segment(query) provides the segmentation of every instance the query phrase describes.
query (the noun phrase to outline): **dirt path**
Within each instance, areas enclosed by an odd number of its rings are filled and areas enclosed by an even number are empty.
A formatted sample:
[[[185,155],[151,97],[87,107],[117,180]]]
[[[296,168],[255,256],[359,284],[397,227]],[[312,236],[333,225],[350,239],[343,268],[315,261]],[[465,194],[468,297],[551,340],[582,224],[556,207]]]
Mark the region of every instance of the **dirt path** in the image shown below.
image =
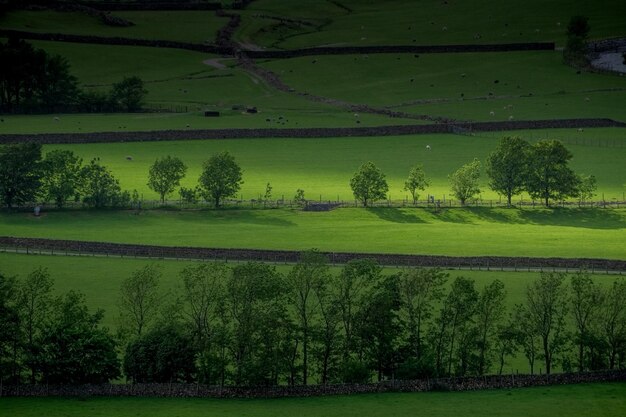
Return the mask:
[[[210,66],[219,70],[227,69],[228,67],[225,65],[221,63],[221,61],[230,60],[232,60],[232,58],[216,58],[214,59],[208,59],[203,61],[204,66],[205,65]]]

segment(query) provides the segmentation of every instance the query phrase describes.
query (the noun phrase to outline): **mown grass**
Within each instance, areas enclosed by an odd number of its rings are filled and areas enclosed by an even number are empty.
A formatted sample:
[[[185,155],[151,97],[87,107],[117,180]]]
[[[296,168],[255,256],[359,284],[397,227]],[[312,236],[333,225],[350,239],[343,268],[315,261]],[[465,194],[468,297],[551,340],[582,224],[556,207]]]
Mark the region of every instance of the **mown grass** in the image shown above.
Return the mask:
[[[432,254],[461,256],[482,255],[626,259],[626,211],[606,209],[446,209],[436,212],[430,210],[385,208],[371,209],[352,208],[319,213],[285,209],[176,211],[148,210],[138,215],[133,211],[86,211],[50,212],[37,219],[29,213],[0,214],[0,230],[3,235],[165,245],[181,245],[230,248],[256,248],[302,250],[317,248],[327,251]]]
[[[288,49],[326,45],[375,45],[398,44],[416,45],[433,44],[501,43],[553,41],[564,46],[567,23],[572,15],[584,15],[589,17],[591,28],[590,38],[615,37],[626,33],[621,17],[626,14],[626,5],[621,0],[604,0],[601,5],[583,0],[531,0],[523,2],[501,2],[494,0],[477,2],[469,0],[443,2],[439,0],[414,1],[410,0],[393,0],[382,3],[373,1],[343,0],[336,2],[320,0],[303,0],[298,8],[289,7],[283,0],[260,0],[251,5],[244,17],[244,23],[237,35],[241,39],[261,45]],[[265,15],[302,19],[315,25],[286,25],[267,19],[261,24],[256,16],[259,12]]]
[[[555,137],[564,140],[573,154],[572,166],[577,172],[596,175],[598,182],[598,197],[604,195],[607,200],[623,198],[626,173],[622,167],[626,151],[623,129],[589,129],[581,133],[572,129],[505,133],[501,132],[478,136],[442,135],[419,135],[415,136],[306,139],[249,139],[227,140],[113,143],[45,146],[44,151],[61,148],[70,149],[86,161],[98,156],[112,171],[125,189],[137,189],[145,199],[154,199],[158,196],[146,186],[149,167],[157,158],[170,154],[181,158],[189,167],[183,186],[195,186],[201,171],[202,162],[214,154],[225,150],[230,152],[243,169],[243,185],[239,195],[246,199],[255,199],[264,193],[267,182],[271,182],[274,198],[292,199],[298,187],[305,190],[305,197],[314,200],[354,200],[348,181],[361,164],[371,160],[386,174],[389,185],[389,198],[402,201],[410,195],[402,189],[410,167],[421,163],[432,184],[421,194],[423,200],[429,194],[443,200],[451,199],[448,175],[475,157],[484,162],[489,153],[495,149],[498,138],[508,134],[520,135],[530,141]],[[483,199],[499,199],[497,195],[487,187],[488,179],[483,170],[481,181]],[[48,119],[49,124],[65,124],[63,117],[59,123]],[[177,199],[179,195],[173,194],[170,198]],[[597,146],[603,143],[611,147]]]
[[[421,114],[440,115],[458,119],[507,120],[511,115],[516,119],[536,119],[582,117],[610,117],[626,121],[626,110],[617,104],[626,98],[626,79],[622,77],[578,71],[564,64],[561,52],[532,52],[437,54],[381,54],[307,57],[270,61],[263,65],[281,76],[286,83],[298,90],[359,103],[381,106],[390,106],[395,109]]]
[[[112,13],[135,24],[128,27],[117,27],[105,25],[98,18],[77,12],[33,11],[20,10],[8,12],[0,18],[0,28],[26,31],[112,37],[122,37],[140,39],[168,40],[197,43],[214,42],[217,31],[228,22],[229,18],[216,16],[214,11],[117,11]]]
[[[622,383],[588,384],[472,392],[448,393],[374,394],[335,397],[246,400],[216,399],[109,398],[72,399],[56,398],[0,398],[0,415],[30,417],[44,414],[50,417],[97,416],[118,417],[164,416],[171,417],[219,416],[223,417],[236,416],[280,417],[355,416],[371,417],[380,416],[391,417],[425,415],[434,417],[475,416],[495,416],[502,417],[528,415],[539,417],[577,416],[615,417],[622,416],[626,411],[626,384]]]

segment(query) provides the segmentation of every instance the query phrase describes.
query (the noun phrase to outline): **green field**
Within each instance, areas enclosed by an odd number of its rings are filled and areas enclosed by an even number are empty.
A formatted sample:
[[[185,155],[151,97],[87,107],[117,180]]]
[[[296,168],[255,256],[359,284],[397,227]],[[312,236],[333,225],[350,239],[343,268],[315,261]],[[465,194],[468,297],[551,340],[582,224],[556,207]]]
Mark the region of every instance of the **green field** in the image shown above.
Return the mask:
[[[464,0],[443,2],[439,0],[414,1],[408,0],[392,0],[382,3],[375,1],[349,0],[334,2],[322,0],[306,0],[299,2],[299,8],[286,8],[283,0],[262,0],[253,2],[244,15],[244,24],[236,35],[240,40],[264,46],[288,49],[328,45],[380,45],[399,44],[412,45],[445,44],[498,43],[555,41],[560,45],[564,44],[567,23],[572,15],[581,14],[589,17],[591,28],[590,38],[612,37],[626,34],[622,18],[626,13],[626,5],[620,0],[604,0],[599,8],[597,3],[580,0],[532,0],[521,2],[488,0],[479,2]],[[281,24],[271,19],[260,20],[255,16],[260,13],[267,16],[279,16],[303,20],[313,25],[294,24],[290,25]]]
[[[216,32],[228,22],[228,18],[216,16],[214,11],[115,11],[113,15],[132,22],[134,26],[122,27],[107,26],[97,18],[77,12],[33,11],[20,10],[9,12],[0,18],[0,27],[7,29],[35,32],[60,33],[67,34],[145,39],[167,40],[197,43],[214,43]]]
[[[29,213],[0,215],[0,230],[3,235],[166,245],[180,245],[231,248],[254,248],[304,250],[315,248],[327,251],[457,255],[462,256],[485,255],[557,257],[578,257],[626,259],[626,210],[580,209],[558,209],[554,210],[534,209],[445,209],[437,213],[430,210],[385,208],[372,209],[348,208],[325,212],[307,212],[286,209],[175,211],[148,210],[138,215],[133,211],[80,211],[50,212],[37,219]]]
[[[580,73],[563,63],[562,53],[550,51],[528,52],[430,54],[380,54],[307,57],[271,61],[262,65],[278,74],[286,83],[297,90],[358,103],[389,107],[411,113],[475,120],[533,119],[584,117],[608,117],[626,121],[626,109],[618,104],[626,100],[626,79],[622,77],[584,72]]]
[[[555,417],[559,416],[578,417],[622,417],[626,411],[626,384],[622,383],[607,384],[590,384],[492,391],[452,393],[380,394],[349,396],[263,400],[228,400],[137,398],[101,398],[79,399],[45,398],[0,398],[0,416],[34,417],[44,415],[51,417],[67,417],[80,416],[135,417],[148,416],[161,417],[229,416],[282,417],[352,416],[373,417],[377,416],[398,417],[427,415],[433,417],[452,417],[462,415],[467,417],[498,416],[503,417],[529,415],[537,417]]]
[[[246,199],[255,199],[264,192],[267,181],[272,184],[274,198],[292,199],[298,187],[305,190],[305,197],[314,200],[354,200],[349,184],[350,179],[361,164],[371,160],[386,173],[389,186],[389,197],[394,200],[403,200],[409,196],[402,188],[411,166],[422,163],[432,185],[422,193],[422,200],[429,194],[443,200],[451,199],[448,175],[475,157],[484,162],[489,153],[493,151],[499,138],[508,134],[518,134],[532,141],[542,138],[561,138],[573,154],[572,167],[576,172],[596,175],[598,182],[598,198],[604,194],[606,200],[623,199],[626,176],[622,163],[626,155],[626,140],[623,129],[602,129],[579,132],[572,130],[496,133],[472,137],[456,135],[425,135],[389,137],[302,139],[257,139],[116,143],[46,146],[43,151],[57,148],[70,149],[87,161],[97,156],[119,178],[123,189],[136,189],[148,200],[158,197],[146,186],[149,167],[157,158],[170,154],[181,158],[189,167],[183,186],[196,186],[202,163],[213,154],[226,150],[233,154],[243,170],[243,183],[240,196]],[[499,198],[487,185],[488,179],[482,170],[482,198],[495,200]],[[603,142],[611,146],[597,146]],[[171,198],[178,199],[178,194],[173,194]]]
[[[166,291],[174,291],[183,284],[179,275],[183,268],[197,262],[191,261],[135,259],[135,258],[71,256],[30,255],[0,252],[0,272],[6,275],[23,278],[38,267],[47,267],[55,283],[55,291],[60,294],[73,289],[84,293],[89,307],[93,309],[101,308],[105,310],[105,325],[115,327],[118,308],[117,302],[122,281],[127,278],[135,271],[148,264],[158,264],[163,276],[160,287]],[[457,275],[474,279],[478,289],[498,278],[505,283],[507,294],[507,302],[509,306],[524,302],[526,286],[540,275],[536,272],[526,272],[450,270],[451,282]],[[278,272],[286,273],[291,269],[292,265],[276,264]],[[613,282],[614,276],[597,275],[598,282]],[[398,271],[394,268],[385,268],[384,272],[389,274]],[[341,267],[331,267],[332,273],[338,273]]]

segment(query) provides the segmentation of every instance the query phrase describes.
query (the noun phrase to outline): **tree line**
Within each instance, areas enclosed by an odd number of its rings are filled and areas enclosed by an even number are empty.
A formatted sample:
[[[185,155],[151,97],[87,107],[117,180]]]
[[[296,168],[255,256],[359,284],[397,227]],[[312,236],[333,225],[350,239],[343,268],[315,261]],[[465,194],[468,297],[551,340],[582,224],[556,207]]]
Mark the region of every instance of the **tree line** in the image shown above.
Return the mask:
[[[84,165],[82,160],[69,150],[52,150],[42,157],[42,146],[38,144],[17,144],[0,147],[0,198],[7,207],[38,201],[53,202],[61,209],[69,200],[80,201],[91,207],[140,207],[140,200],[138,191],[122,191],[116,178],[97,158]],[[514,196],[526,192],[534,199],[542,200],[547,207],[552,202],[574,197],[584,201],[593,198],[597,182],[593,175],[578,175],[568,165],[572,155],[559,140],[541,140],[532,145],[518,137],[504,137],[488,157],[486,167],[490,188],[506,198],[510,207]],[[185,176],[188,168],[181,159],[169,155],[158,158],[149,168],[147,186],[158,194],[162,203],[177,189],[181,200],[187,203],[197,203],[200,199],[211,202],[219,209],[225,199],[236,197],[243,183],[242,168],[227,151],[210,156],[203,164],[196,188],[181,187],[180,182]],[[385,199],[389,189],[384,173],[371,162],[366,162],[352,177],[349,183],[355,197],[365,208],[378,200]],[[480,162],[475,159],[448,176],[453,194],[464,205],[480,193]],[[409,192],[415,205],[421,193],[431,184],[421,164],[412,167],[404,184],[404,190]],[[306,204],[304,189],[298,189],[293,199],[298,206]],[[272,185],[268,182],[260,200],[269,201],[272,196]]]
[[[0,41],[0,60],[6,64],[0,67],[0,112],[6,113],[61,112],[133,112],[141,110],[146,93],[142,79],[135,76],[126,77],[119,82],[113,84],[109,91],[93,90],[83,90],[79,87],[78,80],[71,74],[68,60],[58,55],[50,55],[41,49],[35,48],[30,44],[21,39],[9,38],[6,43]]]
[[[517,137],[505,137],[500,140],[495,150],[488,156],[486,166],[490,189],[506,198],[508,206],[512,206],[512,198],[526,191],[533,200],[542,200],[547,207],[551,202],[574,198],[584,201],[592,199],[597,186],[596,178],[592,175],[578,175],[568,165],[573,155],[559,140],[541,140],[533,144]],[[350,183],[354,196],[366,207],[376,200],[385,200],[389,189],[384,173],[370,161],[361,166],[354,175]],[[481,193],[480,182],[481,162],[475,158],[448,176],[452,193],[463,205],[476,198]],[[410,192],[414,205],[418,200],[420,191],[426,190],[430,183],[421,165],[415,165],[410,171],[403,189]]]
[[[623,369],[626,364],[626,280],[618,278],[609,285],[601,285],[584,271],[574,274],[544,273],[527,286],[523,303],[509,307],[505,286],[499,279],[478,288],[474,280],[463,277],[452,278],[441,269],[407,269],[389,274],[370,258],[350,261],[337,274],[330,271],[326,258],[317,251],[309,251],[285,274],[267,264],[251,262],[231,266],[219,262],[192,264],[181,271],[176,290],[166,291],[162,286],[163,273],[156,265],[145,265],[123,281],[119,294],[119,326],[115,333],[101,326],[103,311],[89,312],[83,296],[73,291],[54,298],[52,281],[46,269],[38,268],[21,281],[0,274],[0,376],[5,382],[58,383],[100,382],[123,377],[132,382],[196,382],[217,385],[253,385],[359,383],[375,380],[502,374],[514,356],[525,357],[532,372],[552,373],[557,366],[566,371]]]

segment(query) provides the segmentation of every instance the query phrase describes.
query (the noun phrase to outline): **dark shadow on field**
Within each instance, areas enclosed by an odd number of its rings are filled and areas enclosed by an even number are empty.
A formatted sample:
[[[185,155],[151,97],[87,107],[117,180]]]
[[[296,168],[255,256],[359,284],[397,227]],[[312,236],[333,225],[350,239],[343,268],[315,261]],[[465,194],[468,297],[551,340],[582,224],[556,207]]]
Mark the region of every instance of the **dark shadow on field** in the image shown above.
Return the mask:
[[[291,227],[297,225],[293,222],[286,219],[273,216],[272,213],[281,213],[281,211],[267,210],[240,210],[234,209],[212,210],[203,210],[195,212],[193,217],[188,215],[191,213],[182,213],[176,220],[189,221],[196,223],[204,221],[209,221],[215,224],[230,224],[234,225],[243,224],[280,227]]]
[[[371,213],[374,214],[382,220],[397,223],[427,223],[424,219],[419,217],[420,211],[406,212],[408,211],[396,208],[386,207],[379,207],[377,208],[367,208],[366,210]]]
[[[555,226],[572,227],[595,229],[612,230],[626,228],[626,215],[619,211],[612,209],[590,208],[559,208],[547,209],[543,208],[527,209],[494,209],[478,208],[470,210],[476,215],[486,221],[502,223]]]

